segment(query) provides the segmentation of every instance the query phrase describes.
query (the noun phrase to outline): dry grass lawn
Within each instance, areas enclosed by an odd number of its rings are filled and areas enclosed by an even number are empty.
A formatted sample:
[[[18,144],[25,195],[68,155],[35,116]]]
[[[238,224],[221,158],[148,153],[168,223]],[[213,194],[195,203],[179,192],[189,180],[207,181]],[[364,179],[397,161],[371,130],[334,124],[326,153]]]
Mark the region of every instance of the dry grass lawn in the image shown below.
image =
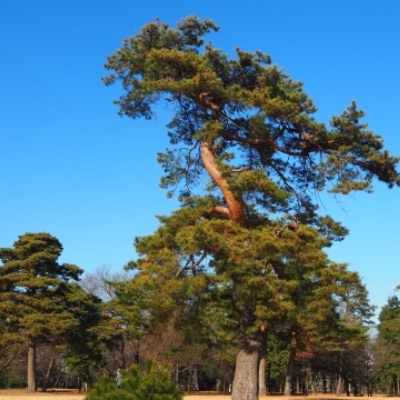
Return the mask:
[[[24,390],[0,390],[0,400],[84,400],[86,394],[80,394],[75,390],[50,390],[46,393],[38,392],[33,394],[29,394]],[[333,395],[329,395],[317,394],[319,395],[284,397],[286,396],[268,396],[262,397],[259,399],[270,400],[339,400],[337,399],[345,400],[346,396],[337,397]],[[184,396],[184,400],[229,400],[231,396],[213,394],[205,395],[192,394]],[[389,396],[375,395],[372,397],[387,397]],[[366,395],[363,399],[367,400]]]

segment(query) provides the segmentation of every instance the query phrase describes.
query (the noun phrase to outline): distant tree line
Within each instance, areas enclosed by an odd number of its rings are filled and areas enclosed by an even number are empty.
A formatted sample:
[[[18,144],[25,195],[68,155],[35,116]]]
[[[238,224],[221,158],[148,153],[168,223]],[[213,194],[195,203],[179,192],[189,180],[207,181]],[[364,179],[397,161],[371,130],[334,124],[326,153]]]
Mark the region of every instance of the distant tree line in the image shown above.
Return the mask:
[[[50,387],[88,389],[102,377],[114,377],[118,368],[124,370],[133,364],[145,368],[149,358],[167,366],[171,381],[184,391],[216,390],[229,393],[233,380],[238,346],[235,332],[218,305],[212,310],[204,310],[197,292],[188,302],[187,293],[171,302],[170,296],[184,290],[169,287],[173,282],[148,279],[130,270],[137,268],[135,263],[129,263],[124,271],[113,273],[104,266],[78,280],[83,271],[75,265],[56,263],[63,249],[59,240],[47,233],[28,233],[19,237],[12,248],[1,248],[0,285],[0,384],[1,388],[28,387],[29,391],[44,390]],[[290,387],[290,394],[317,392],[329,393],[368,394],[375,392],[400,394],[400,301],[396,296],[390,297],[380,313],[376,335],[372,334],[370,320],[374,308],[369,305],[367,290],[356,273],[348,271],[344,265],[325,266],[325,273],[332,278],[329,283],[323,282],[316,269],[302,281],[302,267],[296,266],[297,275],[288,276],[290,286],[301,288],[301,292],[293,291],[289,297],[295,304],[285,304],[275,311],[268,324],[261,384],[269,394],[282,394]],[[311,258],[319,258],[315,252]],[[213,295],[203,291],[204,296]]]

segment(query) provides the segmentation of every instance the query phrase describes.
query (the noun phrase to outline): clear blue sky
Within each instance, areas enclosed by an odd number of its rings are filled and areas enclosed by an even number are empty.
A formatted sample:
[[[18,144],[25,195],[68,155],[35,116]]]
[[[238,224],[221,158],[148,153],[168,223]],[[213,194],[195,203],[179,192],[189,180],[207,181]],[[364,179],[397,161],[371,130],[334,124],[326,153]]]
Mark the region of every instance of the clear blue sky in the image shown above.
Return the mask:
[[[233,55],[236,47],[251,51],[258,49],[270,54],[273,60],[295,79],[305,82],[305,89],[314,100],[319,110],[317,117],[326,123],[332,114],[340,114],[353,99],[367,114],[365,119],[371,129],[385,138],[386,147],[395,155],[400,155],[398,124],[400,113],[400,2],[391,0],[340,0],[330,1],[291,0],[203,1],[165,0],[140,1],[126,0],[2,0],[0,16],[0,121],[1,153],[0,247],[9,247],[24,232],[48,232],[59,238],[65,248],[61,262],[75,263],[90,273],[105,263],[115,272],[135,256],[132,244],[135,235],[151,234],[159,224],[154,215],[167,213],[178,206],[175,201],[166,199],[164,191],[158,187],[161,170],[156,161],[156,153],[167,148],[164,110],[157,120],[149,122],[118,117],[113,101],[121,93],[118,87],[105,88],[100,78],[108,73],[103,67],[107,56],[119,47],[124,39],[156,17],[173,25],[181,18],[190,15],[213,19],[222,28],[212,39],[216,46]],[[358,270],[367,286],[372,304],[382,306],[400,282],[400,189],[389,190],[378,183],[374,194],[341,197],[338,202],[324,195],[325,213],[329,213],[350,229],[350,236],[328,252],[334,261],[349,262],[351,270]]]

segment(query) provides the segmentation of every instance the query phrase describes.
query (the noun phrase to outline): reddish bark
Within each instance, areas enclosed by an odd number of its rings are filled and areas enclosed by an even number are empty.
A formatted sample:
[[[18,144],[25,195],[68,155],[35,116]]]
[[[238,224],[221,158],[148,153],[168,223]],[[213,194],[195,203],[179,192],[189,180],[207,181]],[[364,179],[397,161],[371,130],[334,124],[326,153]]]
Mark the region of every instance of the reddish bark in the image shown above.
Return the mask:
[[[230,189],[226,179],[223,175],[219,170],[216,164],[216,158],[213,152],[209,143],[205,141],[202,145],[201,152],[202,160],[205,167],[211,177],[220,189],[223,195],[227,205],[231,219],[235,222],[244,227],[246,220],[245,222],[244,204],[241,200],[236,198]]]

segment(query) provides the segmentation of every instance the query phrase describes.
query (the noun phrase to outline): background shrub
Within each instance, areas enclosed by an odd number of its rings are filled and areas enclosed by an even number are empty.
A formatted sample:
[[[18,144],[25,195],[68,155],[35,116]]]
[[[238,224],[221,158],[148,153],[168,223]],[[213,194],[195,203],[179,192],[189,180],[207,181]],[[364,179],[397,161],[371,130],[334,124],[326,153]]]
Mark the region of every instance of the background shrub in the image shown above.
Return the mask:
[[[145,370],[142,372],[138,366],[134,366],[123,372],[123,378],[122,387],[118,389],[114,380],[107,378],[101,379],[98,384],[89,391],[86,398],[88,400],[179,400],[183,400],[183,395],[170,380],[166,369],[158,367],[153,361],[147,361]]]

